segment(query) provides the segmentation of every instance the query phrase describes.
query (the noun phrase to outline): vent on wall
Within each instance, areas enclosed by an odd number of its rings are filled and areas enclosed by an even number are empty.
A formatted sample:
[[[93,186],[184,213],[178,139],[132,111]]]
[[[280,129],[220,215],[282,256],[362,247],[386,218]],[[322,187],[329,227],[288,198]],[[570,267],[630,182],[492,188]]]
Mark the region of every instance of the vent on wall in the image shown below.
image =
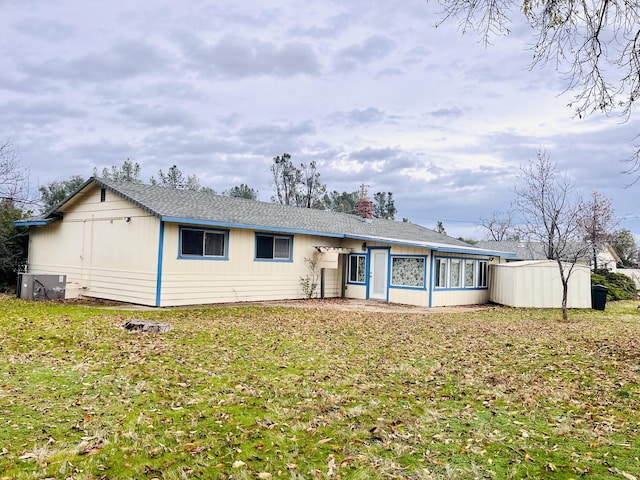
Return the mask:
[[[18,275],[17,296],[22,299],[39,300],[56,300],[65,298],[66,282],[66,275],[58,275],[36,274],[22,273]]]

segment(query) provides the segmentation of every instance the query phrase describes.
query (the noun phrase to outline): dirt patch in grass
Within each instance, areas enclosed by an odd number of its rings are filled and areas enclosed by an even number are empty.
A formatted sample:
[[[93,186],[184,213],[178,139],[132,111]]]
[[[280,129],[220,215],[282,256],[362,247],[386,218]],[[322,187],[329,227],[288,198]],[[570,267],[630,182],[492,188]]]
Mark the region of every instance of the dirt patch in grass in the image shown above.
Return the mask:
[[[314,299],[271,301],[247,303],[247,305],[266,306],[280,306],[284,307],[316,309],[360,312],[403,313],[416,314],[456,312],[468,312],[494,308],[496,305],[472,305],[441,307],[431,307],[400,304],[374,300],[364,300],[352,299],[332,298],[330,299]],[[226,304],[228,306],[237,305],[239,304]]]

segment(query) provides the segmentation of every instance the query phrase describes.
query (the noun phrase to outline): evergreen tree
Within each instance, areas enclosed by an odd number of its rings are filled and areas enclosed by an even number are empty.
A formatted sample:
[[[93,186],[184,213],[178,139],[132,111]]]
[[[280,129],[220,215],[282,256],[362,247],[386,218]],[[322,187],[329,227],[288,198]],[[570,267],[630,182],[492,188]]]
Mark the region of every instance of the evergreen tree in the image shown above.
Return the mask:
[[[79,187],[85,182],[84,178],[78,175],[72,175],[69,179],[60,181],[52,181],[45,185],[39,186],[39,191],[41,195],[41,212],[47,212],[64,200]]]

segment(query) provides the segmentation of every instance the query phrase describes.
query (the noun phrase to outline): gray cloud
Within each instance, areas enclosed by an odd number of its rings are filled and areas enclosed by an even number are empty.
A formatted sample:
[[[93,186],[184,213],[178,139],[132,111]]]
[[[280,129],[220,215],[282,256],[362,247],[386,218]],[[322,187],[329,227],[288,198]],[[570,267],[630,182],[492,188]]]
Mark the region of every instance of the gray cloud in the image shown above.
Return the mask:
[[[308,37],[318,39],[333,39],[346,30],[351,25],[353,18],[351,14],[341,13],[343,14],[334,15],[326,19],[326,20],[322,26],[317,25],[305,26],[296,25],[288,31],[292,36]]]
[[[389,55],[394,48],[395,44],[392,40],[385,36],[381,35],[372,35],[362,42],[343,49],[337,54],[335,66],[336,70],[342,72],[352,71],[363,65],[369,64],[375,61],[381,60]]]
[[[309,120],[305,120],[294,123],[275,123],[259,125],[253,125],[240,129],[237,134],[242,143],[246,146],[247,150],[255,154],[274,155],[278,155],[285,152],[294,154],[298,148],[302,137],[314,134],[316,132],[316,128],[313,122]]]
[[[352,152],[349,156],[350,158],[355,160],[370,161],[378,161],[382,160],[384,161],[392,159],[397,158],[401,151],[400,149],[396,148],[389,147],[385,148],[371,148],[367,148]]]
[[[311,46],[305,43],[295,42],[289,42],[281,44],[242,37],[229,35],[222,38],[212,45],[203,45],[198,39],[190,38],[184,44],[186,51],[194,67],[218,78],[242,78],[263,75],[269,75],[279,77],[286,77],[303,74],[314,75],[320,71],[320,65],[316,54]]]
[[[185,109],[173,106],[157,105],[151,105],[139,102],[129,103],[117,109],[117,113],[132,123],[157,128],[181,128],[199,126],[203,124],[192,114]]]
[[[0,110],[4,112],[0,119],[0,124],[6,122],[7,125],[11,123],[17,124],[28,125],[36,124],[41,125],[56,123],[67,118],[75,119],[86,117],[86,113],[79,109],[69,106],[65,102],[58,100],[42,100],[21,102],[16,100],[14,100],[0,104]]]
[[[459,107],[454,107],[450,108],[440,108],[430,111],[428,115],[441,119],[449,119],[454,120],[464,115],[464,110]]]
[[[51,41],[58,42],[72,38],[76,34],[76,29],[69,25],[56,21],[52,21],[35,17],[31,17],[20,20],[14,24],[13,28],[17,33],[46,41]]]
[[[106,51],[88,53],[72,59],[52,58],[39,62],[30,61],[23,66],[23,71],[34,77],[66,80],[72,82],[105,82],[123,80],[146,74],[151,74],[166,66],[169,59],[166,53],[158,48],[140,41],[131,40],[119,42]]]
[[[331,114],[328,118],[333,122],[337,122],[351,126],[366,124],[377,123],[384,121],[386,117],[385,112],[373,107],[369,107],[365,109],[356,109],[348,111],[342,111]]]

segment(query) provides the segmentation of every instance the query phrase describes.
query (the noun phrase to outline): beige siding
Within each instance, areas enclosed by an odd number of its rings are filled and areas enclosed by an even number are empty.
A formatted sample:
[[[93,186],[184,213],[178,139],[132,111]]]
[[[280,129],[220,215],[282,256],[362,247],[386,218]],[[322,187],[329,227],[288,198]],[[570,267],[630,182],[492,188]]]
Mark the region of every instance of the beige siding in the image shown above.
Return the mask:
[[[347,284],[345,291],[345,297],[355,299],[366,299],[367,289],[366,291],[366,286],[362,285]]]
[[[405,289],[391,288],[389,292],[389,302],[409,305],[424,306],[429,306],[429,295],[428,290],[415,290]]]
[[[150,305],[155,304],[156,273],[159,233],[159,221],[142,210],[107,192],[106,202],[100,202],[100,188],[92,188],[83,197],[84,202],[76,202],[65,211],[63,220],[43,227],[32,227],[30,234],[28,269],[31,273],[67,274],[68,295],[78,292],[83,295]]]
[[[463,290],[434,290],[432,298],[432,307],[444,306],[467,305],[473,305],[484,304],[489,301],[489,294],[488,289],[473,289]]]
[[[178,305],[287,299],[305,298],[300,279],[309,273],[304,259],[312,257],[316,246],[331,244],[326,238],[303,235],[295,235],[293,241],[293,262],[255,261],[255,232],[251,230],[229,229],[228,260],[192,259],[178,258],[179,225],[173,223],[165,225],[161,306]],[[334,297],[340,295],[340,268],[325,268],[325,297]],[[321,294],[319,284],[315,295]]]

